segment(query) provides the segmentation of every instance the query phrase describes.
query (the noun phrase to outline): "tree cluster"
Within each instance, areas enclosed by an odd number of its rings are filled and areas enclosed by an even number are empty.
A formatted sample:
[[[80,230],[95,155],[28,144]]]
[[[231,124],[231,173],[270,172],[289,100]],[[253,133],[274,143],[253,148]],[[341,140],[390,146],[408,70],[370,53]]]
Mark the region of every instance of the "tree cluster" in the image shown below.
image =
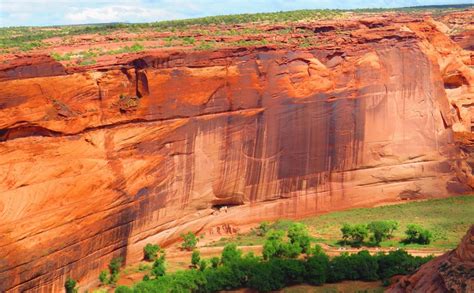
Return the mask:
[[[263,253],[263,257],[258,257],[251,253],[245,254],[234,244],[229,244],[225,246],[220,258],[214,257],[209,260],[203,260],[198,252],[194,251],[191,260],[191,269],[170,274],[166,274],[142,281],[131,288],[123,286],[118,287],[116,292],[122,293],[141,292],[216,292],[241,288],[250,288],[262,292],[280,290],[284,287],[304,283],[318,285],[330,282],[337,282],[345,280],[361,280],[365,281],[386,280],[394,275],[410,273],[432,258],[414,257],[402,250],[370,255],[366,250],[353,255],[345,253],[331,259],[325,254],[320,246],[312,246],[308,231],[304,225],[298,223],[289,227],[287,232],[275,230],[268,231]]]

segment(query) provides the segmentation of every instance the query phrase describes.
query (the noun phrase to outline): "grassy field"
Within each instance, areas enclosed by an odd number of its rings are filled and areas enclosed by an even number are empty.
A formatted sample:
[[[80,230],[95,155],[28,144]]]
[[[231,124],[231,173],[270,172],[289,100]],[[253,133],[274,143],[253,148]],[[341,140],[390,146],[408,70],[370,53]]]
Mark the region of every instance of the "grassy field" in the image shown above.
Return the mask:
[[[316,242],[324,243],[334,246],[339,246],[338,242],[341,236],[340,229],[344,223],[356,224],[368,223],[375,220],[394,220],[399,222],[400,227],[394,234],[394,238],[381,243],[381,247],[423,248],[438,249],[448,249],[456,247],[462,237],[466,232],[470,225],[474,224],[474,196],[460,196],[444,199],[438,199],[372,208],[364,208],[332,213],[304,219],[300,221],[308,226]],[[407,244],[399,243],[405,237],[404,232],[408,224],[418,224],[430,230],[433,234],[433,241],[429,245]],[[258,236],[253,231],[246,234],[221,239],[210,244],[210,246],[222,246],[230,242],[235,242],[239,245],[252,245],[263,244],[265,237]],[[271,228],[284,230],[291,224],[291,220],[280,220],[271,224]]]

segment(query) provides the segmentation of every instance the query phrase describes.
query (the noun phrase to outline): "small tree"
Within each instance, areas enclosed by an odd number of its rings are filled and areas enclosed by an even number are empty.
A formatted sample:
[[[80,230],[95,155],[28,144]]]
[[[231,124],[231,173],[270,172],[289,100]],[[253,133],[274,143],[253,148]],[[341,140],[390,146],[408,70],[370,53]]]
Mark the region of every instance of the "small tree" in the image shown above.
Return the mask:
[[[110,262],[108,266],[110,273],[109,284],[114,284],[116,283],[118,279],[118,275],[123,262],[123,258],[121,257],[114,257]]]
[[[261,222],[256,231],[257,236],[265,236],[266,234],[270,229],[270,224],[267,222]]]
[[[390,234],[390,230],[391,228],[390,224],[386,221],[374,221],[369,223],[367,227],[370,232],[372,233],[371,240],[375,242],[378,245],[384,240],[388,238]]]
[[[393,235],[394,231],[398,230],[399,226],[399,223],[397,221],[391,220],[387,220],[389,221],[386,221],[389,227],[389,232],[388,237],[389,239],[393,237]]]
[[[263,246],[263,250],[262,252],[264,259],[268,260],[269,259],[273,257],[278,257],[283,256],[284,235],[284,231],[280,230],[270,230],[268,234],[267,233],[267,238]]]
[[[241,258],[242,252],[239,248],[238,250],[236,243],[230,243],[226,245],[225,246],[221,255],[221,263],[225,265],[233,263],[237,260]]]
[[[193,232],[189,232],[185,234],[181,234],[182,239],[183,237],[183,242],[181,246],[184,249],[189,251],[193,250],[196,246],[199,240]]]
[[[432,236],[431,232],[426,229],[425,229],[418,225],[414,224],[411,224],[407,226],[407,231],[406,229],[405,233],[408,237],[404,240],[407,244],[408,243],[429,244],[431,242]]]
[[[340,230],[341,230],[342,236],[342,237],[344,244],[347,244],[347,242],[350,237],[352,233],[352,226],[351,226],[348,224],[344,223]]]
[[[349,238],[351,239],[352,245],[354,245],[358,246],[362,244],[364,240],[368,235],[368,233],[367,226],[363,224],[358,224],[354,225],[344,224],[341,230],[343,242],[346,243]]]
[[[70,277],[68,277],[65,282],[64,285],[66,293],[75,293],[77,292],[77,288],[76,287],[77,281],[73,279]]]
[[[290,243],[298,245],[301,249],[302,252],[305,253],[309,252],[311,239],[307,228],[305,224],[299,223],[293,223],[289,228],[287,234],[288,237],[290,241]]]
[[[161,256],[154,261],[151,271],[151,274],[156,278],[163,276],[166,274],[165,260],[165,256],[163,253]]]
[[[355,225],[354,226],[351,235],[351,237],[354,243],[359,245],[359,244],[363,243],[364,239],[368,236],[368,233],[367,226],[363,224],[357,224]]]
[[[217,268],[220,262],[220,261],[219,257],[213,257],[210,259],[211,265],[213,268]]]
[[[102,286],[103,285],[107,285],[109,282],[109,275],[107,271],[106,270],[102,270],[99,275],[99,280]]]
[[[202,258],[199,264],[199,267],[200,271],[203,271],[207,268],[208,264],[207,260],[203,259]]]
[[[157,257],[160,250],[160,247],[161,246],[148,243],[144,248],[144,259],[148,261],[154,261]]]
[[[201,261],[200,252],[198,250],[194,250],[191,257],[191,262],[192,266],[196,268],[200,262]]]
[[[306,282],[312,285],[321,285],[325,283],[327,279],[328,275],[329,267],[329,257],[323,252],[316,249],[316,253],[308,258],[305,264],[305,278]]]
[[[109,266],[108,264],[109,270],[111,275],[115,275],[118,274],[122,265],[123,259],[122,257],[115,257],[110,261]]]
[[[264,259],[278,258],[285,257],[294,258],[298,256],[302,251],[301,245],[299,241],[296,241],[298,235],[300,235],[297,231],[293,236],[294,242],[290,241],[288,242],[284,241],[284,237],[285,233],[281,230],[271,230],[267,235],[267,239],[264,244],[262,252]],[[307,250],[309,250],[309,242],[308,246]]]

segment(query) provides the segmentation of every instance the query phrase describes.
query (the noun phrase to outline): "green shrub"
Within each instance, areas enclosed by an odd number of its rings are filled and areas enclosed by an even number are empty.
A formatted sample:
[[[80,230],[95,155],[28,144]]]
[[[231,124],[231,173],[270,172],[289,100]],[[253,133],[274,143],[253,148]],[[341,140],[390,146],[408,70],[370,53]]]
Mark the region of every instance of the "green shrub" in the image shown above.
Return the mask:
[[[200,253],[198,250],[194,250],[192,253],[191,259],[191,263],[193,267],[197,267],[199,264],[201,260]]]
[[[196,246],[199,240],[193,232],[189,232],[185,234],[181,234],[182,239],[183,237],[183,242],[181,246],[184,249],[189,251],[193,250]]]
[[[163,253],[161,256],[154,261],[151,271],[151,274],[156,278],[163,276],[166,274],[165,257],[165,256]]]
[[[298,256],[302,251],[301,246],[299,242],[287,242],[283,239],[285,234],[284,231],[278,230],[272,230],[267,233],[267,238],[263,246],[263,252],[262,252],[264,259],[277,258],[285,257],[294,258]]]
[[[107,285],[109,282],[109,278],[110,280],[108,272],[106,270],[102,270],[99,275],[99,280],[102,286],[103,285]]]
[[[311,239],[307,228],[305,224],[299,223],[293,223],[289,228],[287,234],[291,244],[294,244],[300,247],[302,252],[306,253],[309,251]]]
[[[117,275],[119,272],[123,262],[123,258],[121,257],[116,257],[112,259],[109,264],[108,267],[111,275]]]
[[[207,268],[208,265],[208,261],[204,259],[201,259],[199,263],[199,268],[202,272],[203,271]]]
[[[305,272],[304,276],[305,280],[308,284],[315,285],[320,285],[326,283],[328,277],[329,265],[329,258],[326,254],[322,253],[318,253],[308,258],[305,264]]]
[[[270,224],[267,222],[261,222],[257,229],[256,230],[256,235],[259,236],[265,236],[266,234],[270,229]]]
[[[377,260],[368,253],[368,251],[362,251],[358,253],[351,255],[344,253],[339,256],[334,257],[330,263],[330,268],[328,278],[329,282],[338,282],[344,280],[357,280],[370,281],[378,279],[377,271],[378,267]]]
[[[414,224],[411,224],[407,226],[407,231],[406,229],[405,233],[407,237],[403,242],[408,243],[429,244],[431,242],[432,238],[432,234],[429,230],[425,229],[418,225]]]
[[[394,221],[371,221],[367,226],[368,230],[372,233],[371,240],[375,242],[378,246],[383,240],[390,238],[392,236],[394,229],[395,231],[398,227],[398,223]]]
[[[235,262],[240,259],[242,255],[242,250],[238,249],[236,244],[234,243],[230,243],[226,245],[225,246],[221,255],[221,263],[225,265],[227,265]]]
[[[275,265],[275,263],[270,261],[271,262],[264,262],[257,265],[252,268],[252,272],[249,278],[248,283],[248,287],[255,290],[259,292],[267,292],[280,290],[284,288],[285,286],[284,274],[281,268]]]
[[[362,224],[348,225],[350,224],[344,224],[342,228],[341,229],[342,236],[342,240],[344,243],[348,243],[348,239],[351,239],[351,245],[358,246],[360,246],[368,235],[368,230],[366,225]]]
[[[74,293],[78,291],[76,287],[77,281],[73,279],[70,277],[68,277],[65,282],[64,285],[66,293]]]
[[[380,253],[376,256],[378,264],[378,274],[381,280],[385,280],[395,275],[404,275],[412,273],[423,264],[432,259],[432,257],[416,257],[409,255],[406,251],[402,250],[395,250],[397,251],[392,251],[387,254]]]
[[[148,261],[154,261],[157,257],[160,250],[160,247],[161,246],[148,243],[144,248],[144,259]]]
[[[220,262],[220,261],[219,257],[212,257],[210,260],[212,268],[217,268]]]
[[[223,265],[212,267],[199,263],[200,270],[194,270],[181,271],[168,275],[162,275],[158,278],[152,279],[147,278],[135,285],[131,290],[138,293],[147,292],[216,292],[241,288],[251,288],[260,292],[266,292],[280,290],[287,286],[304,283],[315,285],[320,285],[326,282],[337,282],[345,280],[354,280],[371,281],[379,279],[386,280],[395,274],[406,273],[411,273],[431,258],[421,258],[412,256],[403,251],[396,251],[385,254],[381,253],[374,256],[365,251],[350,255],[346,253],[331,259],[317,246],[309,250],[310,254],[306,260],[286,258],[271,258],[265,261],[250,253],[244,256],[234,243],[230,243],[223,252]],[[121,288],[122,292],[128,293],[129,288]]]
[[[118,286],[115,290],[114,292],[117,293],[133,293],[134,291],[134,290],[128,287],[124,286]]]

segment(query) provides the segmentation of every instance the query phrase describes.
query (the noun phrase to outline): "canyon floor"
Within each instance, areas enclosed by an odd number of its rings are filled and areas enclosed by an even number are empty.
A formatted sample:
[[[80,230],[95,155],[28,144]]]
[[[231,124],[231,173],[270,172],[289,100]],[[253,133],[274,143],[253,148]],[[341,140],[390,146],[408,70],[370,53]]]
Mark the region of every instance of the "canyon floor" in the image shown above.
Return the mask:
[[[371,253],[388,252],[397,249],[404,249],[413,256],[439,256],[456,247],[472,223],[472,219],[474,207],[474,196],[462,196],[452,198],[420,201],[394,205],[387,205],[366,209],[357,209],[341,212],[336,212],[309,218],[300,219],[299,222],[308,225],[314,242],[320,244],[327,255],[332,257],[345,253],[356,253],[362,250],[367,250]],[[399,221],[400,225],[393,238],[382,242],[380,246],[363,246],[359,248],[355,248],[337,243],[341,239],[340,228],[344,223],[365,223],[387,219]],[[215,256],[220,256],[225,244],[234,243],[245,253],[252,252],[260,256],[265,236],[257,236],[254,229],[257,229],[258,225],[252,225],[239,230],[233,229],[231,235],[219,234],[205,234],[201,235],[197,248],[200,252],[202,258],[209,259]],[[283,290],[283,292],[353,292],[367,290],[371,292],[382,292],[383,288],[380,282],[362,282],[357,281],[338,284],[330,284],[318,287],[310,286],[296,286]],[[167,272],[171,273],[180,270],[190,269],[192,252],[181,249],[181,242],[165,247]],[[420,224],[434,232],[434,240],[428,245],[411,244],[407,245],[402,242],[407,224]],[[143,261],[124,268],[116,285],[123,285],[130,286],[142,280],[145,275],[150,273],[150,262]],[[280,220],[269,225],[274,229],[281,229],[285,230],[294,220]],[[103,291],[112,290],[108,287],[102,287]]]

